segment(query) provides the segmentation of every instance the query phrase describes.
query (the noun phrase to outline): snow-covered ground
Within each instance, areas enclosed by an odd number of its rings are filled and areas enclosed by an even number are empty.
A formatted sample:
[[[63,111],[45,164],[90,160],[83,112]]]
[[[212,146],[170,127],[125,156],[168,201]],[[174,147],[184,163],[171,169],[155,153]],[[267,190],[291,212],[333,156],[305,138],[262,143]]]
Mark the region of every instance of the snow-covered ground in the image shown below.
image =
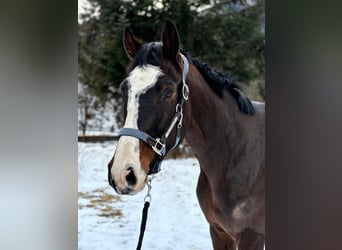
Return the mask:
[[[120,250],[135,249],[138,240],[143,202],[147,187],[140,193],[134,196],[118,196],[107,182],[107,164],[111,158],[115,149],[115,143],[78,143],[78,204],[79,208],[78,217],[78,250]],[[183,250],[181,249],[205,250],[212,249],[208,225],[200,209],[196,196],[196,186],[199,173],[199,168],[197,160],[193,158],[177,160],[165,160],[162,164],[162,171],[156,175],[152,183],[152,199],[142,249]]]

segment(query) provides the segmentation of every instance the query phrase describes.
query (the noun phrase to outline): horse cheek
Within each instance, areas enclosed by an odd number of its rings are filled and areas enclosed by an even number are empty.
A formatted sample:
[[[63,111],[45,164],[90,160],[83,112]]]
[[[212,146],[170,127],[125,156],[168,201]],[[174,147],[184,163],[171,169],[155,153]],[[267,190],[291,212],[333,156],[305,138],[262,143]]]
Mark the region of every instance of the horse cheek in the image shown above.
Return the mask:
[[[141,169],[147,174],[148,174],[150,165],[153,160],[155,156],[155,154],[151,147],[142,142],[140,142],[140,157]]]

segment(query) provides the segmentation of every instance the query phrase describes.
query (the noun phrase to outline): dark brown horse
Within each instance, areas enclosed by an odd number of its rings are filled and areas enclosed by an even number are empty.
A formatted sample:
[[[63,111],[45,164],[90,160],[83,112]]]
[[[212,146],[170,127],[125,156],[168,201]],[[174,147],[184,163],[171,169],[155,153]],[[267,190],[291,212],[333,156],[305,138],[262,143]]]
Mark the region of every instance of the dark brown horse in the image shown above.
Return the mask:
[[[179,50],[180,42],[176,27],[170,20],[166,20],[162,33],[161,42],[142,44],[127,28],[124,33],[124,47],[132,61],[128,71],[128,75],[121,85],[121,90],[123,95],[125,124],[120,132],[120,136],[114,156],[108,165],[108,177],[110,185],[120,194],[135,194],[144,188],[148,175],[156,173],[160,170],[159,165],[164,156],[184,138],[188,141],[200,164],[201,169],[197,189],[197,195],[202,210],[210,226],[210,231],[214,249],[223,249],[256,250],[264,248],[265,223],[265,163],[264,152],[265,142],[264,137],[265,117],[264,104],[250,101],[242,92],[240,86],[230,78],[214,70],[207,65]]]

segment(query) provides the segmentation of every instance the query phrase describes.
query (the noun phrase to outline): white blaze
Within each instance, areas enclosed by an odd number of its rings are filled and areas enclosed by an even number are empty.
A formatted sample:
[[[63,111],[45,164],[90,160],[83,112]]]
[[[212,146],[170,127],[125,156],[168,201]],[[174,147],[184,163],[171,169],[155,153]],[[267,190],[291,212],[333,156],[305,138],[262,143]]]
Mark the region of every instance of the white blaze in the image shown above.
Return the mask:
[[[155,85],[159,77],[163,74],[158,66],[148,65],[143,67],[137,67],[131,71],[127,78],[128,90],[127,115],[124,127],[138,129],[139,97]],[[127,166],[132,166],[137,178],[137,191],[139,191],[143,188],[145,183],[146,173],[142,170],[140,162],[139,139],[128,136],[122,136],[119,140],[117,146],[113,165],[111,171],[112,177],[120,188],[125,188],[121,185],[124,181],[120,179],[121,174]]]

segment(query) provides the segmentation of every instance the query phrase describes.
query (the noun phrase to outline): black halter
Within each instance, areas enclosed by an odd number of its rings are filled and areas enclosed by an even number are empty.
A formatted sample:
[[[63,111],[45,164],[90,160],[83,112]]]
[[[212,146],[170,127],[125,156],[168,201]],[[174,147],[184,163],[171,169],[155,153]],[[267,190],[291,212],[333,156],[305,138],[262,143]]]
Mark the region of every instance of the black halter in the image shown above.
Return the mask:
[[[183,117],[183,108],[184,104],[188,99],[189,93],[189,89],[185,81],[189,70],[189,65],[188,61],[185,56],[181,55],[183,60],[184,67],[182,77],[182,86],[180,95],[180,99],[175,108],[175,113],[173,117],[170,125],[165,131],[163,135],[159,138],[155,138],[144,132],[138,129],[128,128],[122,128],[119,132],[119,137],[124,136],[129,136],[137,138],[146,143],[152,148],[157,155],[157,159],[154,161],[153,165],[150,169],[148,175],[155,174],[160,171],[160,166],[161,162],[164,158],[168,152],[175,148],[179,145],[181,138],[181,132]],[[176,138],[175,142],[172,148],[167,152],[166,147],[166,143],[169,136],[175,127],[177,124]]]

